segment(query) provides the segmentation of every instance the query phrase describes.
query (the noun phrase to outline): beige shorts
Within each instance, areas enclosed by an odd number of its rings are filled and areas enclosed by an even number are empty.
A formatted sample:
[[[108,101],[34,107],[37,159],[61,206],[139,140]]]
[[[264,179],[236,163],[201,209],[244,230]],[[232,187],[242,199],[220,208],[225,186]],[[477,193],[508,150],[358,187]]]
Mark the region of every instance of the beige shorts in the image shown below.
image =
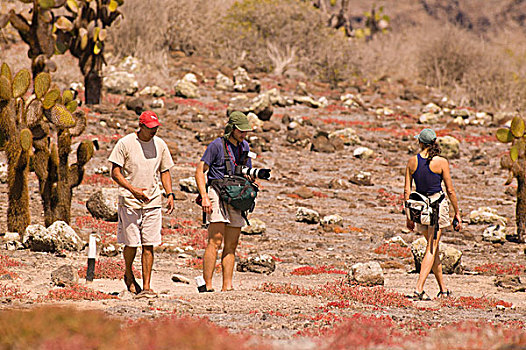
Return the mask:
[[[447,227],[451,225],[451,220],[449,216],[449,201],[447,197],[441,201],[439,208],[439,228],[441,229]],[[416,228],[417,232],[424,233],[422,232],[427,232],[429,225],[423,225],[416,223]],[[439,198],[442,192],[439,192],[429,197],[432,201]]]
[[[220,200],[218,195],[216,191],[211,187],[209,187],[208,192],[209,197],[211,202],[212,209],[212,213],[207,215],[207,223],[214,223],[223,222],[232,227],[242,227],[245,225],[245,221],[241,215],[241,211],[234,208],[230,205],[225,205],[226,212],[224,216],[220,209]]]
[[[162,214],[161,208],[137,209],[128,208],[123,206],[118,206],[118,231],[117,238],[118,242],[131,247],[138,247],[143,245],[152,246],[157,246],[161,244]]]

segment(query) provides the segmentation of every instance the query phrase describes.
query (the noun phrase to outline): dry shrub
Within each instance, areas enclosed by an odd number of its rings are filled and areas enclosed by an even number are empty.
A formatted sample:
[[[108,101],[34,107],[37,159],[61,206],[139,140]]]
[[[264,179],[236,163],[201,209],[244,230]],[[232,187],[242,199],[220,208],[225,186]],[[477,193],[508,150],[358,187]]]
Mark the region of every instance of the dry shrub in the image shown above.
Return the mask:
[[[524,68],[524,38],[518,44],[516,40],[508,40],[507,44],[501,37],[509,37],[510,33],[498,33],[488,37],[479,37],[459,28],[446,26],[427,33],[427,37],[434,36],[434,40],[423,42],[419,57],[418,67],[420,76],[426,84],[440,88],[449,93],[461,104],[483,107],[506,108],[511,106],[518,107],[524,107],[524,97],[526,93],[526,72]]]
[[[276,69],[275,51],[281,51],[285,58],[287,50],[294,53],[297,61],[288,63],[306,74],[334,84],[347,77],[353,70],[353,66],[348,57],[350,53],[349,39],[345,37],[343,33],[327,28],[326,23],[320,13],[308,3],[292,0],[246,0],[234,4],[227,12],[215,33],[216,37],[214,41],[216,45],[213,54],[227,62],[233,66],[248,63],[260,70],[269,72]],[[268,50],[271,46],[275,50]]]

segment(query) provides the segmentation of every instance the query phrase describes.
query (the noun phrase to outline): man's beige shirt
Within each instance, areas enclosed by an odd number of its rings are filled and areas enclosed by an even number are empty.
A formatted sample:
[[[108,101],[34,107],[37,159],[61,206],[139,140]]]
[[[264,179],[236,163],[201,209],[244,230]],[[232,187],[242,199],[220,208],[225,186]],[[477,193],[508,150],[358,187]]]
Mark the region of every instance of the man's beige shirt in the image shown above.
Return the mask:
[[[140,188],[145,188],[144,192],[147,197],[151,199],[148,203],[141,203],[126,189],[122,187],[119,188],[119,206],[123,206],[136,209],[143,209],[161,207],[162,203],[160,173],[169,170],[174,164],[168,148],[166,144],[161,138],[154,136],[152,140],[145,142],[140,140],[136,133],[132,133],[120,139],[115,146],[109,157],[109,161],[121,167],[123,176],[133,187]]]

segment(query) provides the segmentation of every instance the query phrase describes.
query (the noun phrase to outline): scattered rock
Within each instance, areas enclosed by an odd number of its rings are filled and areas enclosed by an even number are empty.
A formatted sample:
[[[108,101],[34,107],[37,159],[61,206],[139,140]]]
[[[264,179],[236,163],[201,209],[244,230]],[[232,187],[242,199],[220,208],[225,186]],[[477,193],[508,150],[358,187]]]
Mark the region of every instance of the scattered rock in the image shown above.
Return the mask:
[[[357,173],[352,175],[349,179],[350,182],[356,184],[356,185],[367,186],[372,186],[374,185],[372,181],[372,174],[369,172],[364,171],[360,171]]]
[[[71,286],[77,284],[78,284],[79,278],[78,271],[73,266],[69,265],[63,265],[51,272],[51,278],[53,285],[61,287]]]
[[[16,232],[7,232],[3,235],[0,235],[0,240],[2,247],[3,248],[7,250],[17,250],[24,249],[24,245],[22,244],[20,235]]]
[[[179,184],[182,191],[190,193],[198,193],[197,183],[196,185],[195,177],[192,177],[194,176],[182,179],[179,180]]]
[[[347,276],[348,283],[357,283],[361,285],[373,286],[376,285],[384,285],[384,276],[382,268],[378,262],[374,261],[372,261],[365,263],[358,263],[353,265]]]
[[[191,82],[182,79],[177,81],[174,86],[175,94],[177,96],[185,98],[195,99],[200,97],[198,87]]]
[[[249,257],[246,259],[241,259],[237,264],[237,271],[242,272],[251,272],[263,274],[267,274],[268,275],[275,271],[275,261],[270,255],[264,254],[257,256],[253,257]]]
[[[58,252],[64,249],[71,250],[82,250],[84,243],[72,228],[63,221],[58,221],[54,223],[47,229],[43,226],[39,224],[31,225],[28,226],[23,237],[23,245],[33,251],[54,252]]]
[[[117,204],[118,198],[118,189],[112,188],[102,188],[91,195],[86,203],[86,206],[91,215],[95,218],[110,222],[117,222],[118,220]]]
[[[178,283],[190,284],[191,282],[191,280],[181,275],[175,274],[173,274],[171,278],[173,282]]]
[[[215,84],[215,88],[219,90],[229,91],[233,91],[234,89],[234,81],[228,77],[221,73],[218,73],[216,77]]]
[[[260,235],[266,232],[266,227],[265,223],[261,220],[256,218],[250,218],[249,221],[250,225],[246,225],[241,229],[241,233],[247,235]]]
[[[505,225],[497,224],[495,225],[491,225],[485,229],[482,236],[483,236],[483,240],[486,241],[493,243],[504,243],[506,240],[506,232],[505,234],[506,227]]]
[[[124,71],[114,71],[108,70],[105,74],[103,81],[103,85],[109,93],[120,94],[132,95],[138,91],[139,84],[136,79],[134,74]]]
[[[395,236],[393,237],[387,241],[387,243],[391,243],[400,245],[402,247],[407,247],[408,245],[403,239],[403,238],[399,236]]]
[[[470,214],[469,218],[471,224],[499,224],[505,226],[507,222],[507,219],[497,214],[497,210],[489,207],[480,207],[476,210],[473,210]]]
[[[296,215],[296,221],[299,222],[305,222],[311,224],[315,224],[319,223],[320,219],[320,217],[319,213],[314,210],[303,207],[299,207],[297,210]]]
[[[458,250],[443,243],[439,243],[440,250],[439,255],[442,263],[443,273],[448,274],[457,273],[461,273],[462,269],[461,262],[462,252]],[[413,242],[411,246],[411,250],[414,259],[416,272],[420,272],[421,263],[426,251],[427,242],[425,238],[421,237]]]
[[[351,128],[347,128],[339,130],[338,130],[329,134],[329,139],[338,138],[342,140],[345,145],[353,145],[360,144],[361,141],[355,130]]]
[[[366,147],[357,147],[353,152],[354,157],[360,158],[361,159],[365,159],[372,158],[374,155],[374,151]]]
[[[261,85],[259,81],[251,79],[245,69],[241,67],[234,70],[233,75],[234,86],[234,90],[238,92],[260,92]]]
[[[336,215],[331,215],[325,216],[321,219],[320,224],[323,226],[343,226],[343,219],[340,215],[334,214]]]

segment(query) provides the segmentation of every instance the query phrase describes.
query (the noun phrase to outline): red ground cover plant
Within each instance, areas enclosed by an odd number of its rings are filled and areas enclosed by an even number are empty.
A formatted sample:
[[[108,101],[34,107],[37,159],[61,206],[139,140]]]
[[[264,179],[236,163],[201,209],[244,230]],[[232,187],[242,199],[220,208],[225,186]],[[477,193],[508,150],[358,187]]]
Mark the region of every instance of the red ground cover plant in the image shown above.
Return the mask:
[[[452,297],[440,299],[440,305],[443,307],[453,307],[463,309],[481,309],[485,310],[492,309],[499,305],[506,307],[510,307],[513,305],[511,303],[491,298],[487,298],[483,296],[477,298],[469,296],[467,297]]]
[[[90,175],[85,175],[83,178],[82,184],[95,185],[110,185],[114,184],[114,181],[108,176],[101,174],[94,174]]]
[[[109,222],[102,220],[94,218],[91,216],[80,216],[75,218],[75,224],[81,229],[91,229],[95,233],[99,234],[101,239],[101,243],[116,243],[117,225],[119,225],[115,222]]]
[[[89,301],[112,299],[119,299],[115,296],[111,295],[97,291],[91,289],[80,285],[76,284],[71,286],[63,288],[50,290],[48,294],[44,298],[38,301],[52,300],[59,301],[72,300],[76,301],[83,300],[91,300]]]
[[[377,190],[378,194],[377,199],[383,201],[384,201],[389,205],[393,206],[398,212],[402,212],[403,208],[403,194],[399,194],[391,193],[384,189],[385,188],[381,188]]]
[[[18,288],[14,286],[12,286],[0,285],[0,298],[15,299],[21,300],[21,299],[25,298],[28,294],[29,293],[20,292]]]
[[[265,292],[303,296],[318,296],[330,299],[346,300],[379,307],[394,307],[403,308],[413,306],[413,303],[402,294],[391,291],[383,287],[378,286],[372,287],[351,286],[347,285],[342,282],[331,282],[323,285],[312,288],[306,288],[289,284],[285,284],[263,283],[257,290]]]
[[[395,257],[405,258],[410,257],[412,256],[411,249],[408,247],[403,247],[398,244],[394,243],[384,243],[377,248],[373,251],[377,254],[387,254],[388,256]]]
[[[201,258],[192,258],[187,260],[187,266],[198,270],[203,270],[203,259]],[[222,269],[222,267],[220,263],[218,263],[215,268],[215,272],[220,272]]]
[[[291,275],[303,275],[326,274],[345,274],[348,272],[341,270],[335,269],[335,267],[331,265],[323,265],[321,266],[316,266],[314,267],[310,266],[306,266],[294,269],[295,270],[291,271]]]
[[[326,117],[328,118],[322,118],[321,121],[326,124],[338,124],[344,126],[348,126],[346,127],[358,125],[362,126],[366,126],[371,124],[370,122],[366,122],[353,120],[347,120],[336,118]]]
[[[526,273],[526,266],[518,264],[512,262],[504,264],[496,263],[489,263],[481,265],[475,267],[474,270],[481,273],[485,275],[522,275]]]
[[[0,276],[4,276],[6,275],[10,276],[11,279],[17,278],[19,276],[15,272],[9,271],[10,266],[11,267],[15,267],[23,265],[23,264],[5,255],[0,255]]]
[[[208,241],[208,234],[207,230],[203,229],[195,229],[197,230],[191,232],[191,234],[193,234],[190,238],[186,243],[187,245],[191,246],[196,250],[205,249],[207,245]]]
[[[102,258],[97,260],[96,261],[94,275],[94,279],[123,279],[125,268],[125,264],[123,259],[118,259]],[[85,265],[78,270],[79,278],[86,278],[87,266]],[[141,278],[141,272],[132,267],[133,274],[137,278]]]
[[[338,227],[338,226],[334,228],[334,232],[337,233],[347,233],[356,232],[360,233],[364,232],[364,229],[356,227],[351,226],[345,227]]]

